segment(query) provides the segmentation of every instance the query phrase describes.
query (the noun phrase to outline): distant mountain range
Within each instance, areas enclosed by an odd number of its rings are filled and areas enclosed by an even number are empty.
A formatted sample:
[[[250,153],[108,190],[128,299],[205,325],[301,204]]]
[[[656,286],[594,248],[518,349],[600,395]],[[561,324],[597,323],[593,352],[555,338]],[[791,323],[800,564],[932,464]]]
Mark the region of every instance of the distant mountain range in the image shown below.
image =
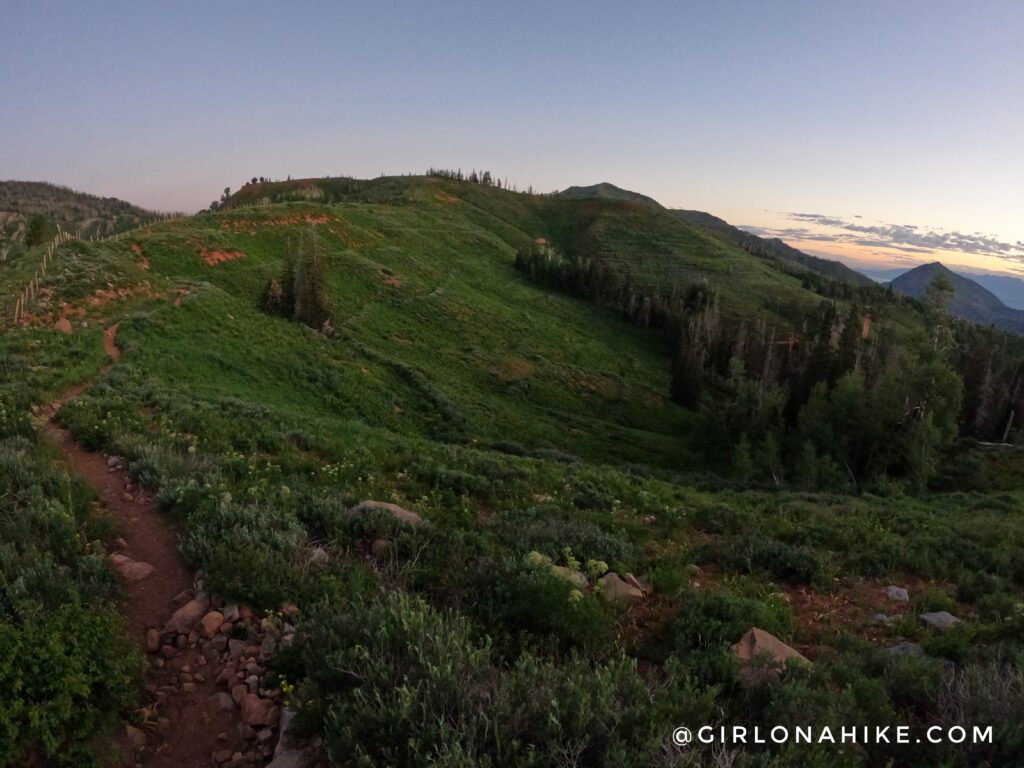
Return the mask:
[[[917,267],[898,276],[889,283],[892,288],[908,296],[920,299],[924,297],[929,285],[940,274],[947,276],[954,287],[954,294],[948,307],[948,313],[981,325],[992,325],[1014,333],[1024,334],[1024,310],[1008,307],[993,293],[974,280],[953,272],[939,262],[934,262]]]
[[[1007,275],[984,273],[958,272],[959,274],[987,289],[997,297],[1008,307],[1024,311],[1024,280]],[[874,269],[864,268],[857,271],[881,283],[888,283],[909,271],[909,268],[883,269]]]

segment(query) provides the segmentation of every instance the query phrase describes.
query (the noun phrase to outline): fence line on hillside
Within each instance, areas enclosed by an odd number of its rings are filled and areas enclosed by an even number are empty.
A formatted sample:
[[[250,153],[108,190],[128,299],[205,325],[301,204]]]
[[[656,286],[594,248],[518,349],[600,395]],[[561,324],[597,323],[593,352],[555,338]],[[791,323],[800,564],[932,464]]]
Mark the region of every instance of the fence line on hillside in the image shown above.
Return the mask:
[[[21,324],[30,303],[38,296],[42,279],[46,277],[48,267],[52,264],[60,245],[72,240],[84,240],[81,226],[74,235],[70,231],[64,230],[57,224],[57,233],[44,249],[38,266],[26,285],[18,292],[14,300],[13,311],[9,319],[7,299],[0,309],[0,332],[5,332]],[[144,229],[151,227],[154,223],[171,223],[189,218],[182,214],[169,214],[145,222],[131,229],[110,235],[98,237],[94,235],[89,237],[89,242],[104,242],[121,241]]]

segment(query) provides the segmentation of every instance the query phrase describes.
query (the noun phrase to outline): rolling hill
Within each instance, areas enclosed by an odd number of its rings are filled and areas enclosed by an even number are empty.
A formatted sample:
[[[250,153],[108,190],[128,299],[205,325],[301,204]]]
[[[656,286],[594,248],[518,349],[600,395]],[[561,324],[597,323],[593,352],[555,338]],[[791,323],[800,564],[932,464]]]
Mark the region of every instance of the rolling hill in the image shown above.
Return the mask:
[[[981,325],[991,325],[1018,334],[1024,334],[1024,311],[1009,308],[991,292],[973,280],[950,270],[937,261],[917,267],[895,278],[890,284],[892,288],[906,295],[919,299],[924,297],[928,287],[936,276],[941,274],[949,278],[954,287],[954,293],[948,308],[950,314]]]

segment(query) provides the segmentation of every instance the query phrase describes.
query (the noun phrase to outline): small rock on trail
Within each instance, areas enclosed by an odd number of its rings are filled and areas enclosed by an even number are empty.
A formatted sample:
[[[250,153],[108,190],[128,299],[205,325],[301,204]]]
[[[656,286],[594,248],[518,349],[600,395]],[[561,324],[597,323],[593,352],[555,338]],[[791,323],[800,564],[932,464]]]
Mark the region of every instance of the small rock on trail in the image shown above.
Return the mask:
[[[108,560],[116,572],[123,578],[131,582],[138,582],[150,576],[155,570],[153,566],[148,563],[137,561],[125,555],[116,553],[109,555]]]

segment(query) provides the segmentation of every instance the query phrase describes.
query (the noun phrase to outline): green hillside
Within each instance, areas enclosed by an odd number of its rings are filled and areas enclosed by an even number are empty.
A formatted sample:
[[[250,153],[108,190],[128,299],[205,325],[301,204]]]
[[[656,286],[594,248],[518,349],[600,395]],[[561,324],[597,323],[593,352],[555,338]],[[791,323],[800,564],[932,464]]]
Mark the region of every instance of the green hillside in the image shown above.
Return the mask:
[[[211,592],[263,612],[296,605],[296,643],[274,652],[270,669],[328,764],[340,766],[666,766],[669,736],[677,725],[907,724],[919,729],[951,718],[951,692],[998,735],[994,744],[838,749],[832,744],[729,749],[734,765],[998,765],[1020,758],[1021,602],[1024,598],[1024,459],[1018,447],[953,446],[962,420],[1003,431],[1002,367],[991,367],[991,401],[961,420],[959,402],[978,400],[957,376],[970,363],[934,354],[928,311],[874,288],[861,293],[822,282],[814,285],[661,209],[631,201],[529,195],[432,176],[313,180],[248,184],[226,200],[223,210],[137,229],[118,240],[64,242],[19,325],[0,335],[0,480],[15,493],[0,493],[0,585],[20,623],[0,623],[0,682],[16,694],[0,706],[0,764],[97,746],[119,717],[138,718],[149,694],[133,684],[133,658],[117,649],[116,586],[102,559],[116,535],[40,436],[44,406],[77,382],[85,386],[56,416],[84,447],[120,457],[182,534],[181,551]],[[611,306],[532,279],[518,267],[525,255],[560,263],[598,263],[646,294],[669,297],[706,287],[731,334],[752,329],[739,348],[723,330],[708,358],[702,401],[691,408],[673,403],[679,348],[671,327],[643,326]],[[813,663],[772,672],[753,686],[731,647],[755,626],[790,644]],[[308,324],[269,309],[276,285],[304,297],[319,268],[330,304],[329,322]],[[393,502],[423,517],[420,527],[347,511],[363,500]],[[17,295],[40,248],[0,268],[0,295]],[[80,671],[75,693],[59,699],[46,687],[54,657]],[[616,600],[605,572],[634,575],[642,588]],[[945,609],[961,620],[948,632],[925,625],[918,615]],[[102,335],[114,322],[121,358],[105,371]],[[46,644],[39,637],[72,638],[84,615],[98,617],[83,643]],[[689,765],[721,765],[712,751],[694,748]],[[903,418],[908,401],[928,403],[927,416]],[[1016,361],[1016,348],[992,346],[990,357]],[[888,585],[908,587],[908,602],[887,599]],[[707,330],[707,305],[685,316]],[[985,692],[1005,680],[999,703]],[[580,572],[572,582],[550,565]]]
[[[780,261],[794,267],[806,270],[859,287],[869,287],[874,283],[871,279],[837,261],[812,256],[790,246],[778,238],[765,239],[742,230],[713,215],[704,212],[678,209],[671,211],[683,220],[704,229],[725,241],[734,244],[755,255]]]

